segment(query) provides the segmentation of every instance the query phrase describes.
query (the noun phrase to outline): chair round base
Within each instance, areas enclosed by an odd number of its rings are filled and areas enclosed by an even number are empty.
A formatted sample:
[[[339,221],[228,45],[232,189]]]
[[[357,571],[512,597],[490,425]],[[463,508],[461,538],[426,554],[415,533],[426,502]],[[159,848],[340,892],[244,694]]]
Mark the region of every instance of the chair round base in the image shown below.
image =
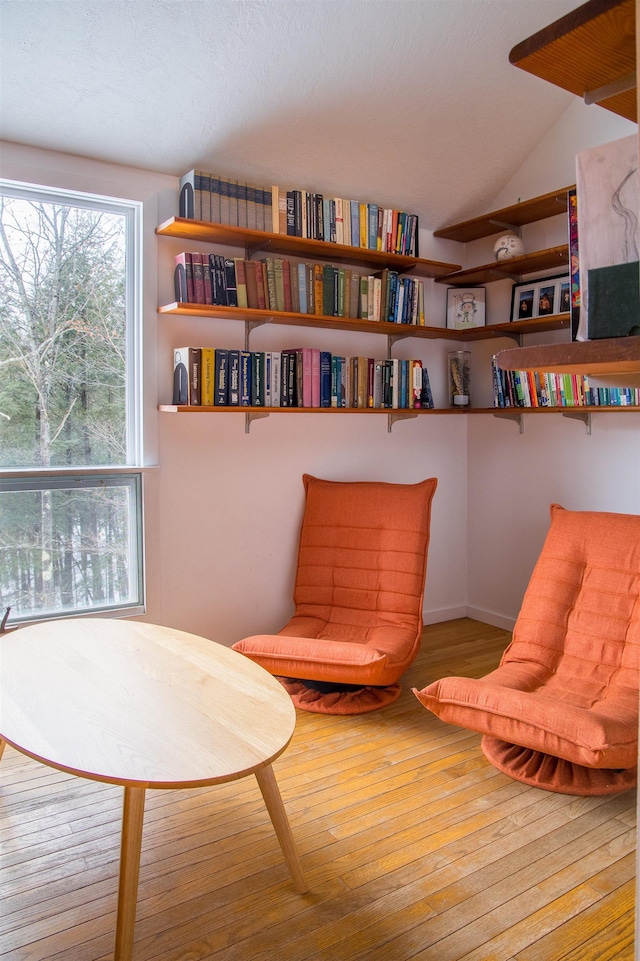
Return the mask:
[[[531,749],[508,743],[498,739],[484,736],[481,743],[482,751],[489,762],[496,768],[509,776],[526,784],[556,793],[581,796],[610,795],[625,792],[637,784],[637,768],[617,770],[590,768]]]
[[[313,713],[336,715],[355,715],[378,710],[394,702],[401,694],[401,685],[397,683],[384,687],[364,687],[353,689],[322,692],[307,686],[302,680],[283,677],[277,678],[288,692],[295,707]]]

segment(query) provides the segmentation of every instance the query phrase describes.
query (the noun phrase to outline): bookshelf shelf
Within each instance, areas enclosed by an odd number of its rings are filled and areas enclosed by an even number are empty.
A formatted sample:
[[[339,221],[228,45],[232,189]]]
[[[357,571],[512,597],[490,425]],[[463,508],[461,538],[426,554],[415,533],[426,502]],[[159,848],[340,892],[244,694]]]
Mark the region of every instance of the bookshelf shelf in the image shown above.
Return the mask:
[[[293,313],[186,303],[172,303],[158,307],[158,313],[165,315],[208,317],[215,319],[230,319],[255,324],[271,323],[289,326],[302,326],[353,331],[386,335],[392,338],[411,337],[460,341],[471,341],[489,339],[497,337],[518,337],[523,334],[545,332],[569,327],[570,317],[568,313],[557,314],[542,318],[461,330],[455,330],[439,327],[401,324],[317,315]]]
[[[186,303],[172,303],[158,308],[158,313],[163,314],[238,320],[254,324],[262,324],[271,323],[288,326],[300,326],[355,331],[365,333],[384,334],[394,337],[420,337],[430,339],[464,340],[467,332],[409,324],[398,324],[368,320],[301,313],[279,312],[267,310]]]
[[[640,412],[640,406],[627,405],[613,406],[532,407],[444,408],[419,409],[401,408],[328,408],[274,407],[222,406],[185,406],[168,404],[158,406],[159,412],[173,414],[218,414],[222,413],[276,415],[314,414],[345,415],[388,415],[404,417],[431,415],[442,415],[464,416],[484,414],[511,416],[530,414],[560,414],[627,413]]]
[[[290,255],[302,258],[306,257],[339,263],[347,263],[377,270],[389,267],[401,273],[410,273],[418,277],[435,278],[460,270],[460,265],[452,264],[355,247],[297,237],[174,217],[166,221],[156,228],[156,235],[200,241],[221,245],[242,248],[250,252],[263,251]]]
[[[588,103],[598,103],[605,108],[632,121],[637,121],[635,20],[635,0],[591,0],[515,46],[509,54],[510,63],[534,75],[581,97]]]
[[[495,261],[491,263],[458,271],[446,276],[436,278],[436,282],[456,286],[466,286],[472,284],[484,284],[507,278],[515,279],[536,271],[567,267],[569,262],[568,245],[565,244],[502,261]]]
[[[435,237],[466,243],[490,236],[508,228],[519,228],[525,225],[562,214],[566,214],[568,207],[568,191],[576,188],[572,185],[489,213],[484,215],[434,231]]]
[[[408,408],[365,408],[345,407],[341,408],[295,407],[206,406],[158,405],[158,411],[166,413],[190,414],[223,413],[299,414],[362,415],[397,415],[404,417],[445,414],[461,416],[468,412],[461,408],[426,408],[422,409]]]

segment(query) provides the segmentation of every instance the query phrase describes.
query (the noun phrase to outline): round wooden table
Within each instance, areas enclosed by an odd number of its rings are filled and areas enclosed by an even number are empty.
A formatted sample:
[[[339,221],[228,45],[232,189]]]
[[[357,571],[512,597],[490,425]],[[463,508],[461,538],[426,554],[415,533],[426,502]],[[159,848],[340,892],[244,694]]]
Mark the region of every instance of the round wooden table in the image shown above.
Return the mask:
[[[255,774],[297,891],[308,891],[271,764],[287,747],[295,727],[295,708],[279,682],[251,660],[215,642],[180,631],[141,622],[93,618],[73,618],[43,623],[0,636],[0,756],[5,742],[42,763],[85,778],[123,785],[124,797],[114,960],[130,961],[132,954],[145,795],[146,788],[171,789],[207,786]]]

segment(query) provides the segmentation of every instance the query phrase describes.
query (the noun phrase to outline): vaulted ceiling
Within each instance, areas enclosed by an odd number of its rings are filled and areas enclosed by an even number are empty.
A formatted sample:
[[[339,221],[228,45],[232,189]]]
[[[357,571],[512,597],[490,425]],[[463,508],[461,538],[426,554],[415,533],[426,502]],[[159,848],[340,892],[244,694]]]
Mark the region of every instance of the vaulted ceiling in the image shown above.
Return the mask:
[[[477,213],[492,200],[570,103],[572,96],[509,65],[508,53],[515,44],[580,4],[580,0],[0,0],[0,131],[2,139],[178,175],[196,166],[266,184],[290,185],[418,212],[422,226],[433,228]]]

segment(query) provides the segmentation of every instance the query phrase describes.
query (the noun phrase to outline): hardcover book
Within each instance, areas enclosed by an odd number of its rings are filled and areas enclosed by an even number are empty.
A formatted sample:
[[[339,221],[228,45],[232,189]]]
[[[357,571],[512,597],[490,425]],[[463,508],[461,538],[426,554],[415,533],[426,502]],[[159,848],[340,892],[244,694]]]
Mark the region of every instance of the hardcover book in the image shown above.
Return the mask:
[[[218,406],[227,406],[229,402],[228,389],[229,357],[229,349],[215,349],[214,386],[214,404]]]
[[[173,405],[201,406],[201,390],[200,386],[201,370],[201,348],[182,347],[174,349]]]
[[[240,402],[240,351],[235,349],[229,350],[228,386],[227,403],[231,406],[239,406]]]
[[[215,352],[214,348],[204,347],[201,350],[201,406],[214,406],[214,383],[215,361]]]

